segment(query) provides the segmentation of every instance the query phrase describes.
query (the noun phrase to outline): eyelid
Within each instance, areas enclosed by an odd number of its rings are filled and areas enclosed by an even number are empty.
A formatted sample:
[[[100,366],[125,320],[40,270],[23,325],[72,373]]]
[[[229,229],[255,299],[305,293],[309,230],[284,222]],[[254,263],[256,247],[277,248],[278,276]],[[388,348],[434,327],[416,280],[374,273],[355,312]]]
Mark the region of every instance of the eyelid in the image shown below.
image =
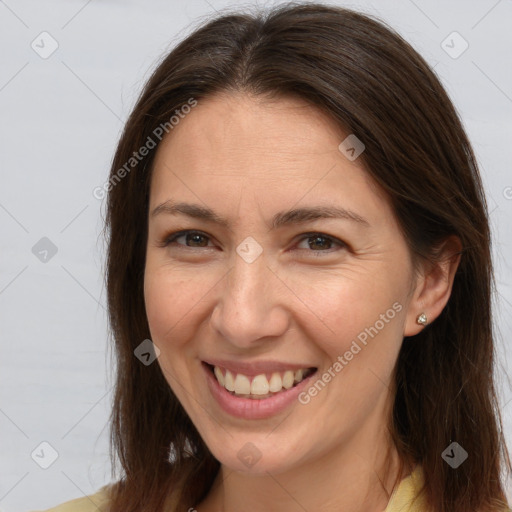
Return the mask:
[[[190,229],[186,229],[188,230],[184,230],[174,231],[169,233],[164,236],[161,241],[157,245],[160,247],[167,247],[178,238],[182,236],[186,236],[188,234],[198,234],[203,236],[209,239],[213,238],[206,233],[198,230]],[[204,249],[200,248],[188,247],[182,244],[177,244],[186,249]]]
[[[314,231],[312,232],[301,233],[300,235],[299,243],[310,238],[316,237],[326,238],[324,239],[330,240],[333,244],[338,245],[341,249],[348,248],[348,244],[338,238],[323,232]],[[323,250],[317,250],[297,249],[300,250],[304,250],[308,252],[315,253],[324,253],[329,254],[333,252],[337,252],[331,249]]]
[[[160,243],[156,244],[163,248],[167,247],[177,239],[188,234],[199,234],[211,240],[212,237],[206,233],[199,230],[189,229],[185,230],[174,231],[165,235]],[[316,236],[328,239],[341,249],[349,249],[349,245],[342,240],[329,234],[318,231],[311,232],[305,232],[298,235],[300,238],[297,244],[303,241]],[[334,251],[332,249],[320,250],[296,249],[293,250],[305,251],[314,254],[318,254],[323,253],[330,254],[338,251]],[[181,248],[187,250],[206,249],[210,249],[213,247],[209,246],[196,248],[187,246],[182,244],[176,244]]]

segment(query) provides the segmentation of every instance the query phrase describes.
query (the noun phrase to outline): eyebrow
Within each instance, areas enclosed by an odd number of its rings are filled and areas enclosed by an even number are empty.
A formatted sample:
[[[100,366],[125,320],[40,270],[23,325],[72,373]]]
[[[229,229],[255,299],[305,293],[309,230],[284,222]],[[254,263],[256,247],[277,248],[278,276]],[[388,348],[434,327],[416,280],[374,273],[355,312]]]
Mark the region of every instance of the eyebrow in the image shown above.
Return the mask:
[[[293,209],[276,213],[271,222],[271,229],[276,229],[288,225],[298,224],[314,220],[332,218],[352,220],[366,227],[370,227],[369,222],[355,212],[342,208],[334,206],[312,206]],[[179,215],[181,214],[190,217],[217,224],[230,230],[230,224],[228,220],[218,215],[211,209],[201,205],[182,202],[175,203],[171,200],[168,200],[154,208],[151,214],[152,218],[160,214]]]

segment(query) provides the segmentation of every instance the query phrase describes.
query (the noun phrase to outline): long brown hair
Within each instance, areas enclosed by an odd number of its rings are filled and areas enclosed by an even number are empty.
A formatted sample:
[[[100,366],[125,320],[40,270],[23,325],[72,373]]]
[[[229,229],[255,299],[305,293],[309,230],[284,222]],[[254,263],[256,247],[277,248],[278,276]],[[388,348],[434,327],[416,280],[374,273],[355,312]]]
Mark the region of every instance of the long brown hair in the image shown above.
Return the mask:
[[[415,261],[436,261],[435,247],[449,235],[458,235],[463,247],[449,302],[439,317],[412,339],[404,339],[396,367],[394,385],[397,393],[388,427],[401,458],[421,464],[425,479],[424,493],[431,510],[440,512],[497,511],[507,506],[500,468],[511,470],[494,383],[494,353],[491,305],[494,289],[487,207],[475,157],[458,115],[437,77],[418,53],[393,30],[374,18],[339,7],[300,2],[279,5],[268,11],[224,14],[204,23],[176,47],[160,63],[145,86],[127,122],[113,159],[108,187],[106,230],[108,246],[106,280],[110,324],[117,368],[111,424],[111,453],[114,470],[121,464],[120,478],[112,487],[111,512],[151,512],[187,510],[204,499],[219,469],[219,462],[211,454],[166,381],[158,364],[144,365],[133,354],[137,346],[150,336],[145,310],[143,292],[149,192],[155,148],[141,156],[150,139],[158,146],[159,125],[172,135],[171,115],[193,101],[199,102],[217,92],[243,92],[270,97],[297,96],[310,102],[364,142],[366,149],[360,157],[373,179],[387,192]],[[440,455],[455,440],[470,454],[464,463],[454,470]]]

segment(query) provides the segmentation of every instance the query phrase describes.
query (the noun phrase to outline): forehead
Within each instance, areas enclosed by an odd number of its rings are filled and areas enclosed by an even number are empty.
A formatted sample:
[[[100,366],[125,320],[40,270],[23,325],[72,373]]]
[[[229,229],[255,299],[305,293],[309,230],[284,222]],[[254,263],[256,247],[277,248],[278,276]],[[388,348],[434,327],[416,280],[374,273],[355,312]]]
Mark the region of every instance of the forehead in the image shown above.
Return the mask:
[[[189,114],[185,115],[160,144],[154,162],[151,189],[151,207],[171,198],[187,199],[224,206],[235,200],[242,201],[249,193],[261,206],[271,208],[276,202],[292,205],[304,198],[304,202],[335,201],[342,207],[373,209],[377,216],[390,206],[387,200],[358,160],[350,161],[337,148],[348,135],[329,116],[301,99],[283,97],[272,100],[240,94],[220,94],[200,101]]]
[[[159,153],[170,150],[179,152],[189,160],[217,158],[228,164],[230,160],[250,162],[252,156],[256,154],[268,164],[277,157],[289,159],[290,163],[327,153],[336,154],[338,145],[344,134],[335,123],[325,114],[308,103],[298,98],[282,97],[273,100],[239,93],[235,94],[222,93],[199,101],[197,106],[176,125],[160,146]]]

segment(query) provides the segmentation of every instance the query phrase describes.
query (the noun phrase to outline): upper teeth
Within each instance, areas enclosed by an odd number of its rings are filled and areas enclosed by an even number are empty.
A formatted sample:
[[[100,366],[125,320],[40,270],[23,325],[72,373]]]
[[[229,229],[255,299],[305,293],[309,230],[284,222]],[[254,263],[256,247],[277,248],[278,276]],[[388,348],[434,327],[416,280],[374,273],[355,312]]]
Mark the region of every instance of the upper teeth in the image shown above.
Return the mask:
[[[288,389],[293,387],[294,383],[299,383],[309,374],[307,369],[300,369],[295,371],[289,370],[282,373],[273,372],[269,381],[264,373],[251,378],[240,373],[236,374],[236,378],[229,370],[225,370],[225,375],[218,366],[214,366],[214,373],[220,385],[230,391],[240,395],[266,395],[270,392],[275,393],[281,391],[283,388]]]

